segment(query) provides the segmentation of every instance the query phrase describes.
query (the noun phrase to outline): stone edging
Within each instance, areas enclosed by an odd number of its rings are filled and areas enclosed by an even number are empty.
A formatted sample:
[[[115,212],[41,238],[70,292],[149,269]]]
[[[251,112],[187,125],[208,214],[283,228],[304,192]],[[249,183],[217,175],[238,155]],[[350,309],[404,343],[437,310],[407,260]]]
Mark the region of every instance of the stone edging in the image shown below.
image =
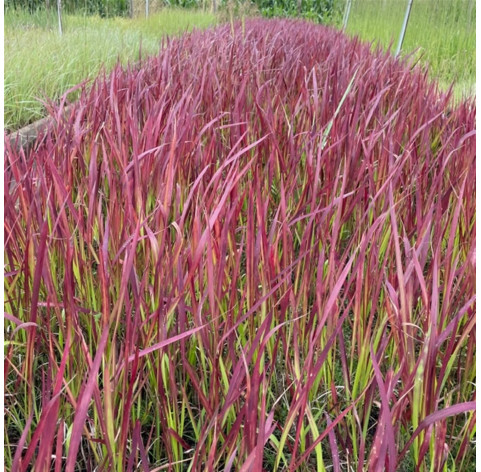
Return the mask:
[[[34,122],[18,130],[7,135],[7,140],[9,138],[10,146],[18,150],[22,149],[25,151],[33,145],[39,135],[45,132],[48,128],[50,123],[53,121],[54,117],[49,115]],[[72,104],[64,108],[64,113],[67,113],[72,109]]]

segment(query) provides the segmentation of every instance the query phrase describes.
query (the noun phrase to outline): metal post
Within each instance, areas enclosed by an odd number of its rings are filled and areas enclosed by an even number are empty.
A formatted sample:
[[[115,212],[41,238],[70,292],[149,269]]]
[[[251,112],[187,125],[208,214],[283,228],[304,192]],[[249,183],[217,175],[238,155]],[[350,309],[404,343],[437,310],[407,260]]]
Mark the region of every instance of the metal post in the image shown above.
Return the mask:
[[[406,11],[402,28],[400,35],[398,44],[395,56],[398,56],[400,53],[404,39],[408,23],[412,5],[413,4],[413,0],[408,0],[408,3]]]
[[[350,13],[352,2],[352,0],[347,0],[346,6],[343,19],[343,31],[346,29]]]
[[[59,31],[59,35],[62,36],[63,32],[62,26],[61,7],[61,0],[57,0],[58,21]]]
[[[146,1],[145,4],[145,13],[147,19],[149,15],[149,0],[144,0]]]

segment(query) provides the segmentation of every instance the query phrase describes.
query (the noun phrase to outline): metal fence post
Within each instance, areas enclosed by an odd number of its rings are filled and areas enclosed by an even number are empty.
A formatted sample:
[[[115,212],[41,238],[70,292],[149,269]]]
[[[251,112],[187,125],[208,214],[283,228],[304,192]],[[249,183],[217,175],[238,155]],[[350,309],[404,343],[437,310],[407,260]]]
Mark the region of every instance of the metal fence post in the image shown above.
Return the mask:
[[[395,56],[398,56],[400,53],[404,39],[408,23],[412,5],[413,4],[413,0],[409,0],[405,14],[404,20],[399,38],[399,40]]]
[[[347,0],[346,6],[343,19],[343,31],[346,29],[350,13],[352,2],[352,0]]]
[[[62,20],[62,9],[61,0],[57,0],[57,9],[58,19],[59,35],[61,36],[63,35]]]

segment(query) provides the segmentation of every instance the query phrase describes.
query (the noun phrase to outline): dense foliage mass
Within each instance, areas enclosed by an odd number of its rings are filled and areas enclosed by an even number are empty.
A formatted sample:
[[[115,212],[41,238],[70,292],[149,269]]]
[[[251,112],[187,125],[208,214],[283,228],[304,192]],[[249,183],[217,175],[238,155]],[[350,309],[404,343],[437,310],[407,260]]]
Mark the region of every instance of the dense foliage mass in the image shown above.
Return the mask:
[[[303,17],[321,23],[330,23],[341,19],[345,6],[345,2],[340,0],[253,0],[253,3],[258,7],[260,12],[265,16],[270,17]]]
[[[4,0],[4,9],[12,9],[27,10],[32,13],[45,9],[46,10],[56,12],[59,4],[63,12],[68,13],[80,12],[91,15],[99,15],[103,17],[126,16],[129,14],[130,8],[129,0],[61,0],[59,3],[58,0]]]
[[[255,5],[261,14],[268,17],[279,16],[283,17],[294,16],[299,16],[323,23],[334,19],[339,20],[345,5],[343,0],[150,0],[151,9],[153,4],[156,8],[160,7],[211,8],[215,9],[229,6],[229,8],[252,9]],[[144,11],[147,0],[62,0],[63,9],[68,13],[80,12],[108,17],[117,16],[130,16],[137,10]],[[27,9],[32,13],[40,9],[56,9],[57,0],[5,0],[4,8]]]
[[[301,22],[255,20],[169,41],[158,56],[144,62],[141,68],[116,69],[108,76],[101,76],[70,110],[51,106],[55,123],[30,152],[17,151],[5,140],[6,460],[13,470],[47,470],[55,464],[56,470],[147,470],[239,471],[314,470],[467,470],[474,465],[475,395],[475,104],[469,101],[452,108],[449,95],[439,93],[422,72],[327,28]]]

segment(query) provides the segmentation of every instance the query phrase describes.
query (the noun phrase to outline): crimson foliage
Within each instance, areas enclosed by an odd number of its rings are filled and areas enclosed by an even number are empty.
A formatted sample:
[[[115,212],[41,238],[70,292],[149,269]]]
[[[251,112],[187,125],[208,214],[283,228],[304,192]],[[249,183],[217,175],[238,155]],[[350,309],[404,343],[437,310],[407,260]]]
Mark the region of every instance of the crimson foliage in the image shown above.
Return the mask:
[[[475,379],[475,107],[472,100],[453,106],[449,93],[441,93],[422,71],[329,28],[297,21],[253,20],[167,41],[158,56],[99,77],[72,108],[50,106],[54,123],[29,152],[18,151],[5,140],[5,256],[7,456],[15,470],[73,467],[124,470],[165,466],[169,470],[326,470],[397,470],[403,466],[418,470],[468,467],[473,453]]]

